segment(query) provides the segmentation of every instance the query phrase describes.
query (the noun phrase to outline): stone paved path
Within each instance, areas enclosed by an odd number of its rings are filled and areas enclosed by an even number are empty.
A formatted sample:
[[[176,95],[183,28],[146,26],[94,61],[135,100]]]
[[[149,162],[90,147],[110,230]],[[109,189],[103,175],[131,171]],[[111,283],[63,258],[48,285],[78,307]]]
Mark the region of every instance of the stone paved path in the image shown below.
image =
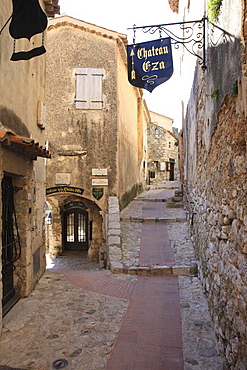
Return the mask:
[[[197,276],[190,275],[176,276],[142,276],[122,274],[113,276],[110,271],[100,270],[97,264],[89,262],[81,255],[73,254],[68,257],[61,257],[53,261],[53,266],[46,272],[29,298],[20,300],[4,319],[3,333],[0,339],[0,369],[31,369],[44,370],[65,368],[71,370],[95,370],[99,369],[118,370],[223,370],[223,361],[217,353],[212,324],[208,311],[207,303]],[[121,215],[123,220],[129,217],[164,217],[171,222],[164,224],[121,221],[123,262],[127,266],[137,266],[141,264],[175,264],[182,267],[186,264],[196,262],[192,245],[189,236],[185,212],[182,208],[169,208],[166,202],[154,201],[172,197],[174,189],[151,189],[147,192],[143,193],[124,210]]]

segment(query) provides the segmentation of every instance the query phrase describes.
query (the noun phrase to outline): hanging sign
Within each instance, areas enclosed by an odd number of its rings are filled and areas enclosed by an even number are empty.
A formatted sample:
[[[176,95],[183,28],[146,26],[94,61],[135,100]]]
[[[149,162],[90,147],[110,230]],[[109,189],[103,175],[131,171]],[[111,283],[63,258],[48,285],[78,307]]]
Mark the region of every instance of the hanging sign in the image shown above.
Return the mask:
[[[9,27],[9,31],[11,36],[14,40],[14,47],[13,54],[11,58],[12,61],[27,60],[40,55],[44,54],[46,51],[44,45],[44,32],[47,26],[48,21],[46,15],[42,9],[40,5],[39,0],[12,0],[13,6],[13,13],[11,22]],[[30,42],[30,50],[25,50],[16,52],[16,39],[27,38]],[[42,34],[42,45],[37,47],[33,48],[33,44],[30,40],[35,34]]]
[[[173,75],[173,64],[171,44],[171,40],[169,37],[143,43],[130,45],[127,46],[128,60],[128,79],[131,84],[137,87],[143,88],[151,92],[152,92],[154,88],[168,80]]]

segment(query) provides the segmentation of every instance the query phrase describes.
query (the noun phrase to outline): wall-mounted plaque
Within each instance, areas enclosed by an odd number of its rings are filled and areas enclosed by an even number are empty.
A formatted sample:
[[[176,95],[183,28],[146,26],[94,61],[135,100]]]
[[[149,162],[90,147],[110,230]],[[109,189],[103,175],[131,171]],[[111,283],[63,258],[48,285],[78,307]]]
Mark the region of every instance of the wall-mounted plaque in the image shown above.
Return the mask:
[[[92,185],[94,186],[98,186],[96,185],[101,186],[108,186],[108,179],[92,179]]]
[[[94,176],[98,176],[96,175],[101,176],[106,176],[108,173],[107,167],[106,169],[92,169],[92,175]]]
[[[92,188],[92,194],[96,200],[99,200],[103,197],[104,193],[104,188]]]
[[[55,176],[55,184],[58,185],[70,185],[71,179],[71,174],[69,173],[56,173]]]

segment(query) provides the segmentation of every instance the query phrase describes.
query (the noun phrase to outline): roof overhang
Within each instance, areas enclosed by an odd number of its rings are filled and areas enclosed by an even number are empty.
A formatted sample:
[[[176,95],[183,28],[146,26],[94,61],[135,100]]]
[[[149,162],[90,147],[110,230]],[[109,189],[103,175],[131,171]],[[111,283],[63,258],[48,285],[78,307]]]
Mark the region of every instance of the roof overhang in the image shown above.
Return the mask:
[[[34,141],[33,139],[28,138],[18,135],[11,131],[3,129],[0,129],[0,143],[5,147],[9,149],[19,153],[33,160],[36,160],[38,156],[39,157],[47,158],[51,158],[51,155],[47,149],[39,145],[39,143]]]

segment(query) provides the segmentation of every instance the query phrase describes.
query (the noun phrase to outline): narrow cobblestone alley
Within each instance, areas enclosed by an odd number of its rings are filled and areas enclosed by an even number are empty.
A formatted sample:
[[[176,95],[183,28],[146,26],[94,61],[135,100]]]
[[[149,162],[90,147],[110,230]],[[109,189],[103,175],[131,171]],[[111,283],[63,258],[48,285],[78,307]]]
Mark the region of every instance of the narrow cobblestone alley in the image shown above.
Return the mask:
[[[29,298],[21,299],[4,319],[2,335],[0,339],[0,369],[30,369],[45,370],[54,369],[83,370],[96,370],[100,369],[117,370],[222,370],[224,366],[224,359],[218,357],[212,324],[208,311],[207,302],[196,274],[196,261],[189,234],[185,210],[179,202],[172,201],[178,183],[172,182],[160,189],[151,188],[137,197],[121,212],[122,262],[126,273],[113,274],[108,270],[99,269],[98,264],[87,261],[82,255],[74,254],[63,256],[50,261],[46,272]]]

